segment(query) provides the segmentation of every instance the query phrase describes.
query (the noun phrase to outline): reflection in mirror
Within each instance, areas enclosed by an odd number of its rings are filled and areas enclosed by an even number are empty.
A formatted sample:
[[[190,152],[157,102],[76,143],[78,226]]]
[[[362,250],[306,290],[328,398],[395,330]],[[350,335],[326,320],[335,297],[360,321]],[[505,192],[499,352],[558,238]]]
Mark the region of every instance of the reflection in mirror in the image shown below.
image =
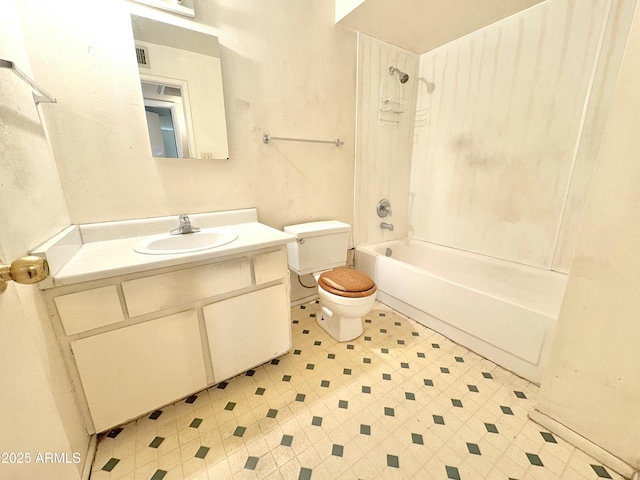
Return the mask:
[[[152,153],[153,157],[228,159],[228,145],[218,40],[215,36],[179,27],[132,14],[132,24],[135,41],[135,46]]]

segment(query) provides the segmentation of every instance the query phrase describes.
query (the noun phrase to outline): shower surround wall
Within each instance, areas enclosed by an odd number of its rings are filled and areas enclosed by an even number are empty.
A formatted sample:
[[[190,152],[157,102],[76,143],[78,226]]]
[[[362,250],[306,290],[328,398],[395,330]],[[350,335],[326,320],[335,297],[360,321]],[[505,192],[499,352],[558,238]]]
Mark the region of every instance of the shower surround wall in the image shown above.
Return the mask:
[[[355,188],[354,243],[359,245],[406,237],[407,222],[409,178],[411,167],[411,140],[418,68],[418,55],[412,53],[363,34],[358,33],[358,57]],[[400,94],[407,103],[403,105],[392,103],[384,104],[383,108],[401,108],[406,112],[396,114],[381,111],[381,97],[387,98],[394,93],[393,103]],[[392,215],[382,219],[376,214],[376,205],[383,197],[391,201]],[[408,83],[400,84],[398,75],[389,76],[389,66],[396,67],[409,75]],[[394,223],[394,231],[381,230],[380,221]],[[380,123],[382,112],[384,125]]]
[[[549,0],[531,8],[422,55],[420,60],[409,208],[409,236],[436,243],[547,269],[568,272],[587,194],[635,1],[590,2]]]

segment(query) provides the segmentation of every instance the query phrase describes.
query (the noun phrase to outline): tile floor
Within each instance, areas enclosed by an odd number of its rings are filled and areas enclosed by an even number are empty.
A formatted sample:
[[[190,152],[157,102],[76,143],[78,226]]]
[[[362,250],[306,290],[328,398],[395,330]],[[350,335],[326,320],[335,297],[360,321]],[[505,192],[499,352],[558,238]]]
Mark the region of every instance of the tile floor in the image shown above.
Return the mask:
[[[539,388],[379,303],[365,319],[365,334],[353,342],[337,343],[315,324],[317,303],[292,308],[293,349],[289,354],[105,434],[99,441],[91,479],[193,480],[236,479],[490,479],[574,479],[623,478],[580,451],[527,419],[527,413],[534,407]]]

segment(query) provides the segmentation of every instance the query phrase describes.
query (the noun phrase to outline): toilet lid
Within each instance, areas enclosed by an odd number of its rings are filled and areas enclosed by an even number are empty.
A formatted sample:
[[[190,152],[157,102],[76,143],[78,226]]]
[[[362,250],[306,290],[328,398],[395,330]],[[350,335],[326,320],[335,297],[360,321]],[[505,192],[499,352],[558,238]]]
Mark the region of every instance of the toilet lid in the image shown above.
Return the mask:
[[[376,286],[372,279],[363,272],[346,267],[341,267],[322,273],[317,283],[326,291],[339,296],[352,298],[365,297],[374,294],[376,290]]]

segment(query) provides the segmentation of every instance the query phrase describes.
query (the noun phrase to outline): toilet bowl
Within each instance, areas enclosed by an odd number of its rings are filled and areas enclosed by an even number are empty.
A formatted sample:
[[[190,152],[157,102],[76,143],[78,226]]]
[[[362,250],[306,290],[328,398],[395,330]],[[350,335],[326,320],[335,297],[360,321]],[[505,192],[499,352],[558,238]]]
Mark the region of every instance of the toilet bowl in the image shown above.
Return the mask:
[[[288,265],[291,271],[298,275],[313,274],[318,284],[318,292],[320,299],[320,310],[316,316],[316,322],[334,338],[340,342],[350,341],[363,333],[362,317],[374,307],[376,287],[372,279],[362,272],[346,267],[347,259],[348,238],[351,225],[335,220],[325,220],[294,225],[284,226],[284,231],[295,237],[287,246]]]
[[[318,284],[318,291],[320,302],[320,310],[316,317],[316,322],[335,339],[340,342],[352,340],[360,336],[363,332],[362,317],[374,307],[376,287],[374,282],[365,273],[346,267],[341,267],[321,273],[314,274]]]

